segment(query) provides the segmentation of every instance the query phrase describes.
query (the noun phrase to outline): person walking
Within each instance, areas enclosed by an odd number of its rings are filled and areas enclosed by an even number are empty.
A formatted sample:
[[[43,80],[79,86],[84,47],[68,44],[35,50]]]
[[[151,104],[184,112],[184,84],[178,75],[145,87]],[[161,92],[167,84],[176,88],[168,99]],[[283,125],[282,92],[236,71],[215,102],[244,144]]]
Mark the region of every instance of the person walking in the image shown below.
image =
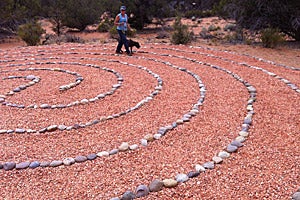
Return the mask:
[[[129,49],[128,42],[126,35],[126,33],[129,27],[128,22],[128,17],[126,13],[126,8],[125,6],[121,6],[120,8],[120,12],[116,17],[114,23],[117,27],[117,31],[119,35],[119,39],[116,51],[117,54],[122,54],[122,50],[121,49],[124,44],[126,51],[127,55],[132,56],[132,54]]]

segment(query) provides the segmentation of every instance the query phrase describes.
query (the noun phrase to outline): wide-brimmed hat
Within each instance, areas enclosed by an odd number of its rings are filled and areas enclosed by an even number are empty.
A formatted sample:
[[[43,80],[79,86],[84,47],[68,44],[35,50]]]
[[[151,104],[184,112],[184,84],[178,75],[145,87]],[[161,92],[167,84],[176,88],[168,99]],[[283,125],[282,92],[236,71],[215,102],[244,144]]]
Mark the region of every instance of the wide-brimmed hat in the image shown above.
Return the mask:
[[[125,10],[126,10],[126,6],[121,6],[120,9],[120,11]]]

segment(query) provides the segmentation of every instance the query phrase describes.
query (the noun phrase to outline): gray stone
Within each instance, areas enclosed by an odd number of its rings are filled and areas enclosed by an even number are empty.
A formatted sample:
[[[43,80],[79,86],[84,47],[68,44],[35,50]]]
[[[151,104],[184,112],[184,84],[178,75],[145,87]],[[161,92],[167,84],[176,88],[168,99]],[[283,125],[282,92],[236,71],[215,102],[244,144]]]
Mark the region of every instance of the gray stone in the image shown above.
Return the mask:
[[[32,75],[29,75],[27,76],[26,77],[27,80],[32,80],[36,79],[36,76]]]
[[[33,169],[39,167],[40,165],[41,164],[37,161],[33,161],[35,162],[31,162],[29,166],[29,168]]]
[[[238,147],[236,146],[232,146],[234,145],[229,144],[226,149],[228,151],[226,152],[232,153],[237,151]]]
[[[136,144],[132,144],[134,145],[130,145],[129,148],[130,150],[134,150],[138,149],[139,146]]]
[[[15,133],[25,133],[26,132],[25,129],[17,128],[15,131]]]
[[[118,197],[114,197],[109,200],[120,200],[120,198]]]
[[[121,200],[133,200],[135,198],[135,194],[134,193],[130,191],[127,191],[122,195]]]
[[[292,195],[292,200],[300,200],[300,192],[297,192]]]
[[[62,125],[58,125],[58,129],[61,130],[65,130],[67,127],[68,126]]]
[[[56,160],[52,161],[49,165],[49,167],[56,167],[61,165],[64,163],[60,160]]]
[[[201,165],[197,164],[195,167],[196,171],[199,172],[204,172],[207,170]]]
[[[218,156],[214,156],[212,159],[214,163],[219,164],[223,162],[223,159],[222,158]]]
[[[63,160],[63,164],[67,166],[69,166],[75,163],[75,159],[73,158],[66,158]]]
[[[75,161],[79,163],[87,161],[87,157],[85,156],[77,156],[76,158],[75,156]]]
[[[141,145],[143,146],[147,146],[148,145],[148,141],[145,139],[141,139]]]
[[[14,169],[16,165],[16,163],[12,162],[7,162],[3,164],[3,169],[6,171]]]
[[[118,153],[120,151],[118,149],[114,149],[110,151],[109,154],[109,155],[113,155]]]
[[[25,169],[29,167],[30,163],[29,161],[25,161],[27,162],[23,162],[16,164],[16,167],[14,168],[19,169]]]
[[[13,88],[13,92],[20,92],[21,90],[22,89],[18,87],[14,89]]]
[[[230,154],[229,153],[225,151],[220,151],[222,152],[219,152],[218,156],[223,159],[231,157],[230,156]]]
[[[152,181],[149,186],[149,190],[152,192],[157,192],[161,190],[162,190],[164,183],[161,181],[157,179],[156,179]]]
[[[87,157],[88,160],[93,160],[97,158],[97,155],[93,153],[94,154],[89,154]]]
[[[190,178],[193,178],[199,176],[200,174],[200,172],[192,171],[190,172],[186,175]]]
[[[235,140],[231,142],[231,145],[239,147],[242,147],[244,145],[239,141]]]
[[[190,178],[186,175],[186,174],[180,174],[176,175],[176,181],[178,182],[182,182],[180,183],[185,182]]]
[[[214,162],[207,162],[203,164],[203,167],[207,169],[214,169]]]
[[[40,163],[40,167],[48,167],[50,164],[50,162],[48,161],[44,161]]]
[[[136,198],[138,198],[143,197],[148,195],[150,191],[149,190],[148,186],[145,185],[141,185],[137,187],[136,192]]]
[[[40,108],[44,109],[48,109],[52,107],[51,106],[47,104],[44,104],[40,105]]]

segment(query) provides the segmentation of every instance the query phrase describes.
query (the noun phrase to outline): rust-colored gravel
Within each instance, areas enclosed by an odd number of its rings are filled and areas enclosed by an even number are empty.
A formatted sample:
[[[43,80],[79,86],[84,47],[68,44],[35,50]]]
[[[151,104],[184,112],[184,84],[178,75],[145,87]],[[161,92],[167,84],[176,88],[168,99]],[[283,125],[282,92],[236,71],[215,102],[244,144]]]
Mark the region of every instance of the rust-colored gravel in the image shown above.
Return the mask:
[[[247,114],[246,108],[249,94],[245,86],[228,73],[210,66],[219,66],[237,75],[257,89],[257,93],[252,124],[243,147],[215,167],[173,188],[165,188],[158,192],[154,192],[140,199],[209,199],[289,199],[300,188],[300,92],[277,78],[271,76],[262,70],[266,70],[283,78],[300,87],[300,70],[293,69],[258,60],[252,57],[206,47],[175,46],[164,44],[145,44],[131,57],[124,55],[113,55],[116,43],[106,44],[69,44],[35,47],[12,48],[0,51],[0,77],[36,75],[42,78],[40,82],[6,99],[12,102],[28,106],[32,104],[67,104],[76,100],[89,99],[110,90],[111,86],[118,83],[116,76],[111,72],[87,66],[91,64],[112,69],[121,74],[124,80],[121,86],[111,95],[97,101],[62,109],[20,109],[0,104],[0,130],[4,130],[20,128],[37,130],[52,125],[64,124],[70,126],[87,122],[124,111],[135,106],[152,92],[158,83],[156,78],[137,66],[143,66],[160,77],[163,81],[161,92],[139,108],[120,117],[104,121],[88,127],[66,131],[57,131],[42,133],[0,134],[0,162],[51,161],[117,149],[122,142],[139,145],[138,150],[122,152],[108,157],[99,157],[91,161],[64,166],[17,170],[0,170],[0,195],[2,199],[109,199],[113,197],[121,197],[123,193],[129,190],[135,192],[137,186],[143,184],[147,185],[155,179],[175,179],[176,174],[187,173],[195,170],[195,165],[208,162],[238,136],[244,119]],[[185,68],[199,76],[205,87],[206,91],[203,105],[199,107],[199,113],[189,121],[173,129],[160,139],[149,143],[147,147],[140,146],[140,141],[146,134],[156,134],[159,128],[171,124],[188,112],[199,99],[200,94],[198,82],[189,74],[168,65]],[[61,86],[74,81],[74,76],[56,71],[41,70],[31,71],[16,71],[16,69],[35,68],[59,68],[78,73],[85,79],[77,86],[64,92],[57,90]],[[20,85],[29,82],[22,79],[0,80],[0,94],[5,94]],[[300,68],[300,50],[291,50],[290,57],[285,56],[279,64]],[[266,54],[258,54],[255,49],[253,55],[270,61],[274,60]],[[191,62],[189,58],[206,64]],[[273,52],[273,56],[279,56],[280,52]],[[41,61],[43,64],[29,64]],[[261,68],[255,70],[252,66]],[[240,53],[251,53],[236,51]]]

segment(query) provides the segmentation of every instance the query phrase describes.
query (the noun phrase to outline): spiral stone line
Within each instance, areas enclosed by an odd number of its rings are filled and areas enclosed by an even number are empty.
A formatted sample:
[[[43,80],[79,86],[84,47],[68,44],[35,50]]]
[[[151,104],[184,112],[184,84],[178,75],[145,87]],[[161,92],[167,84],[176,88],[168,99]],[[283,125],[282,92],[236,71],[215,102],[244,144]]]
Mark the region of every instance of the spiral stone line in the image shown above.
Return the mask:
[[[188,122],[192,123],[192,119],[199,113],[204,102],[207,90],[204,83],[201,79],[201,75],[189,70],[188,66],[178,66],[167,58],[174,58],[184,60],[195,64],[199,67],[208,67],[226,74],[242,85],[247,91],[249,96],[245,104],[245,115],[238,134],[224,149],[219,150],[217,154],[205,163],[201,164],[195,163],[195,169],[188,172],[179,173],[173,178],[167,178],[163,180],[155,179],[150,183],[146,183],[138,186],[135,191],[129,190],[117,197],[112,197],[111,200],[122,200],[138,198],[149,195],[152,192],[157,192],[165,188],[172,188],[193,178],[195,178],[207,170],[212,170],[219,164],[224,162],[242,147],[248,139],[250,132],[249,132],[255,112],[254,105],[257,99],[257,90],[252,84],[236,73],[223,67],[206,62],[180,55],[156,53],[156,47],[152,47],[147,51],[138,51],[146,56],[133,56],[128,63],[119,60],[107,59],[102,57],[122,57],[119,55],[104,53],[94,53],[85,51],[85,54],[95,55],[99,55],[101,58],[70,58],[74,60],[79,59],[98,61],[110,63],[117,63],[145,71],[154,78],[157,82],[155,87],[148,96],[140,101],[134,106],[117,113],[106,116],[100,116],[96,119],[78,124],[71,125],[59,124],[61,125],[52,124],[46,127],[42,127],[38,130],[31,128],[10,127],[6,124],[1,124],[0,129],[0,135],[16,133],[16,134],[45,133],[49,132],[66,131],[74,129],[85,128],[124,116],[139,109],[145,104],[151,101],[163,91],[163,79],[156,73],[146,67],[134,64],[134,59],[149,61],[161,64],[179,71],[190,76],[197,82],[199,95],[197,100],[192,106],[189,111],[185,113],[176,120],[169,124],[159,127],[156,133],[144,135],[140,140],[140,144],[136,144],[128,142],[122,142],[119,147],[114,148],[110,150],[102,150],[86,155],[79,155],[75,157],[69,157],[61,159],[45,161],[24,161],[17,163],[14,161],[0,160],[0,169],[6,171],[15,170],[34,169],[40,167],[48,167],[69,166],[75,163],[81,163],[103,157],[107,157],[126,152],[132,152],[141,146],[146,147],[156,140],[163,138],[167,133]],[[24,79],[29,81],[27,84],[21,85],[4,94],[0,94],[0,100],[1,106],[9,106],[13,108],[24,109],[65,109],[74,106],[85,105],[91,103],[95,103],[109,95],[112,95],[116,90],[121,88],[124,80],[123,76],[116,70],[93,64],[86,64],[79,62],[71,62],[53,61],[60,60],[66,55],[73,55],[77,52],[64,52],[62,57],[44,57],[52,52],[40,51],[43,62],[37,61],[21,64],[9,64],[5,66],[0,66],[0,73],[10,74],[16,71],[21,72],[29,72],[33,74],[35,71],[58,72],[69,74],[76,77],[75,82],[65,85],[60,86],[59,90],[63,92],[75,87],[83,82],[85,77],[78,73],[60,68],[34,68],[35,65],[43,66],[46,65],[72,65],[82,67],[90,67],[103,70],[114,74],[118,82],[111,87],[111,90],[105,93],[101,93],[90,99],[86,98],[72,102],[68,104],[55,104],[51,105],[46,103],[25,105],[9,102],[11,96],[21,94],[26,88],[31,87],[43,80],[35,75],[20,76],[10,75],[1,78],[5,80]],[[291,89],[297,93],[300,93],[299,87],[287,79],[261,67],[253,66],[244,62],[239,62],[211,54],[195,51],[188,51],[176,48],[165,47],[160,49],[170,52],[197,54],[203,56],[213,58],[236,65],[260,71],[284,83]],[[11,56],[5,56],[5,60],[1,60],[0,63],[8,63],[18,61],[22,62],[31,58],[23,59],[13,59],[9,60]],[[275,66],[276,63],[258,58],[254,58]],[[298,68],[280,65],[278,65],[291,70],[298,70]],[[161,57],[161,59],[152,58],[151,55]],[[14,70],[5,70],[12,67],[18,68]],[[203,47],[189,47],[193,49],[195,48],[200,49]],[[299,192],[296,192],[292,197],[297,196]],[[19,67],[29,67],[29,68],[19,68]]]

